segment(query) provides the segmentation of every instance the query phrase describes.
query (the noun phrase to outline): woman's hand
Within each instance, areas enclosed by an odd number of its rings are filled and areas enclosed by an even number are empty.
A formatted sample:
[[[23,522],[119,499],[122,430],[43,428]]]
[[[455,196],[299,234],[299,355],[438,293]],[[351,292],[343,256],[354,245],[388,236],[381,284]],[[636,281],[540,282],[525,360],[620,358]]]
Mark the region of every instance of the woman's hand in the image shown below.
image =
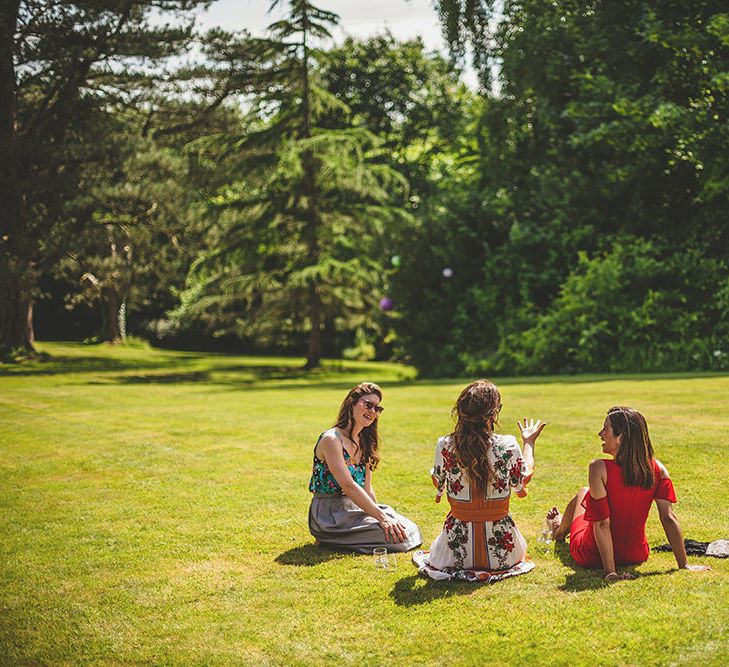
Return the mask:
[[[386,516],[386,517],[379,521],[379,523],[385,534],[385,538],[387,542],[402,542],[406,537],[406,529],[404,525]]]
[[[704,571],[711,570],[711,567],[707,565],[691,564],[690,565],[686,565],[684,569],[695,572],[698,571]]]
[[[539,420],[528,419],[524,418],[523,424],[517,420],[517,425],[520,431],[523,444],[529,443],[533,445],[536,440],[546,425],[546,423]]]
[[[619,572],[610,572],[605,575],[604,580],[608,582],[612,582],[624,580],[631,580],[636,578],[635,576],[627,572],[617,573]]]

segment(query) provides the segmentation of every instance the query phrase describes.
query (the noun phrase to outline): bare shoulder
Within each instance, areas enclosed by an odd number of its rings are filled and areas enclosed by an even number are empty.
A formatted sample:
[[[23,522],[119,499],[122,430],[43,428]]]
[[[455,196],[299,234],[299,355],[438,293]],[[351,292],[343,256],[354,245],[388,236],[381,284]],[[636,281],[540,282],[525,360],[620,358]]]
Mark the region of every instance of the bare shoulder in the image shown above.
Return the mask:
[[[339,446],[339,440],[338,436],[335,431],[330,430],[324,433],[321,438],[319,442],[319,446],[323,448],[328,449],[334,445]]]
[[[599,480],[605,484],[607,477],[607,473],[604,459],[595,459],[588,465],[588,477],[591,482]]]
[[[316,448],[317,456],[326,462],[327,455],[335,454],[341,450],[341,446],[337,432],[331,429],[325,432],[321,437]]]
[[[589,487],[592,498],[596,499],[600,499],[604,497],[606,493],[607,473],[604,459],[595,459],[589,464],[588,471],[589,469],[588,477]]]
[[[654,459],[657,465],[660,472],[661,479],[670,479],[670,475],[667,469],[664,464],[661,463],[658,459]]]

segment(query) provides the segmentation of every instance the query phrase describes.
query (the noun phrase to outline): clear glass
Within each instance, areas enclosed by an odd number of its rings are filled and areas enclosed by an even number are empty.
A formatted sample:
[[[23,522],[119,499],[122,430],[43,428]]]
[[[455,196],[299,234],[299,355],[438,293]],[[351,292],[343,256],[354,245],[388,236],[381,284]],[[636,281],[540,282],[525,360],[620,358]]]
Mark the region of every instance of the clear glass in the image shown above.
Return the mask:
[[[547,520],[544,527],[537,535],[537,546],[539,550],[544,551],[550,548],[554,541],[553,539],[551,527]]]
[[[392,571],[396,569],[396,560],[394,554],[388,554],[386,547],[377,547],[373,549],[373,562],[376,569],[386,571]]]

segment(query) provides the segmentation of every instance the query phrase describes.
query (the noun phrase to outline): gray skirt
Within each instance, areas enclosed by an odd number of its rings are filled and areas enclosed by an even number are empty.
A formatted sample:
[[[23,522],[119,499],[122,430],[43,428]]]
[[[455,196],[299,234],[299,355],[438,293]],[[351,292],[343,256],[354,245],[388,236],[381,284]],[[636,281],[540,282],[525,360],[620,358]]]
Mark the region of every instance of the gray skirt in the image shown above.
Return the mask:
[[[401,542],[386,542],[384,531],[376,520],[361,509],[349,497],[338,495],[315,495],[312,500],[309,512],[309,528],[312,535],[324,545],[335,548],[340,548],[361,553],[371,553],[375,547],[385,547],[391,552],[404,552],[419,546],[422,542],[420,531],[417,525],[388,506],[380,504],[377,505],[386,515],[403,524],[406,529],[406,538]]]

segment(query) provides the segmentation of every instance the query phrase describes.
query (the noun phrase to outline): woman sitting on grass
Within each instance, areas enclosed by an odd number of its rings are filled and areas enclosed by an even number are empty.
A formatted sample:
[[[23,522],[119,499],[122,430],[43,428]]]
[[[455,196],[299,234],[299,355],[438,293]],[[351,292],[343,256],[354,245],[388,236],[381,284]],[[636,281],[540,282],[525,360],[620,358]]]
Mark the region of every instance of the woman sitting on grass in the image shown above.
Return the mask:
[[[372,552],[372,548],[386,546],[388,550],[404,552],[421,544],[420,530],[415,524],[386,505],[378,505],[372,485],[372,474],[380,459],[378,451],[379,442],[377,429],[378,417],[384,409],[380,404],[383,392],[376,384],[364,382],[351,389],[341,405],[336,425],[320,435],[314,450],[313,468],[309,488],[313,495],[309,513],[309,529],[318,542],[328,547],[342,548],[362,553]]]
[[[534,465],[534,443],[546,424],[531,420],[518,423],[523,443],[523,454],[514,436],[495,434],[494,429],[502,406],[500,394],[496,386],[488,380],[479,380],[472,383],[461,392],[451,414],[457,419],[454,431],[450,435],[440,438],[436,446],[432,480],[437,490],[436,503],[446,494],[450,508],[441,533],[434,541],[429,552],[419,552],[413,557],[420,571],[435,579],[457,579],[491,581],[529,571],[534,565],[526,559],[526,542],[509,514],[509,503],[512,490],[520,497],[527,495],[526,486],[532,476]]]
[[[648,560],[649,549],[645,533],[645,525],[652,502],[656,501],[661,522],[676,559],[679,568],[694,570],[710,569],[704,566],[688,565],[681,528],[672,508],[677,499],[667,470],[654,456],[645,418],[636,410],[625,407],[614,407],[609,410],[600,433],[603,451],[614,460],[597,459],[591,462],[589,469],[589,487],[582,488],[568,504],[562,516],[555,506],[547,514],[554,538],[562,541],[570,534],[570,553],[578,565],[592,569],[603,568],[606,581],[635,578],[631,574],[617,571],[616,565],[638,564]]]

